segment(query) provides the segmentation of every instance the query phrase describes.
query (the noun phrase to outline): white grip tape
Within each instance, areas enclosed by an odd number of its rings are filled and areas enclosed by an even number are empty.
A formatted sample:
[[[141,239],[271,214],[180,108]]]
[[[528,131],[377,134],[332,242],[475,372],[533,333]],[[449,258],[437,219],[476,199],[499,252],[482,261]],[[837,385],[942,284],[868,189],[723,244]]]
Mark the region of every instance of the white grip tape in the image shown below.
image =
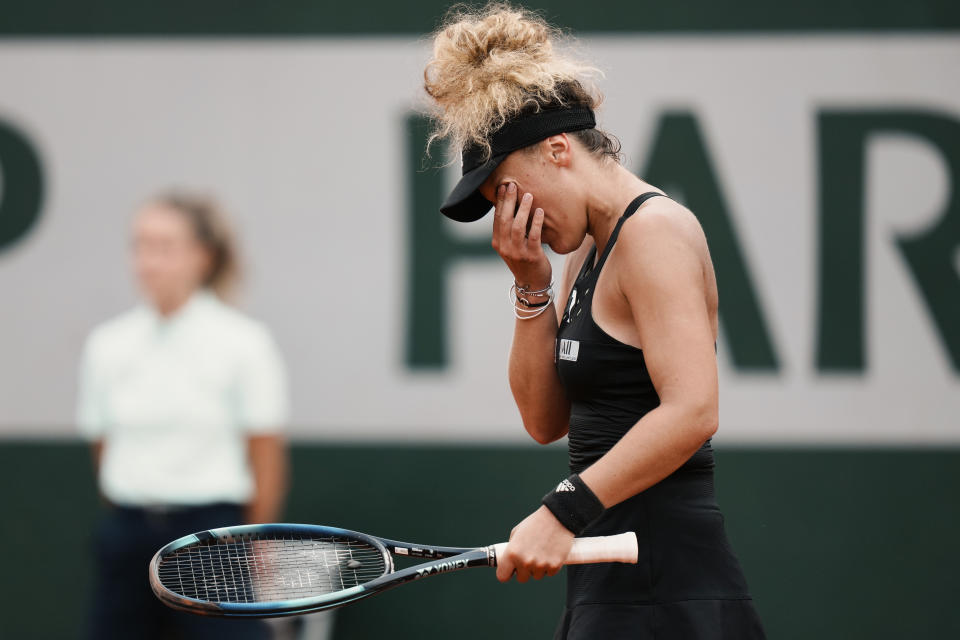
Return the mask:
[[[638,544],[636,535],[633,531],[615,535],[580,538],[574,539],[570,552],[565,560],[564,564],[585,564],[605,562],[618,562],[635,564],[638,560]],[[508,543],[493,544],[497,558],[502,557],[507,547]]]

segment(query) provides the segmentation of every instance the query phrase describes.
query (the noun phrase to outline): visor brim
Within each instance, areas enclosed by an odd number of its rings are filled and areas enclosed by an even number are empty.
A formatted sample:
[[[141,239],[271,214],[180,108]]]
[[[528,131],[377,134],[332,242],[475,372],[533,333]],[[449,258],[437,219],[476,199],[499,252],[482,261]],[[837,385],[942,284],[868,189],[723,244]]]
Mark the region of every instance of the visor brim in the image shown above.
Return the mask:
[[[483,218],[494,205],[477,190],[481,186],[508,154],[503,154],[491,158],[481,165],[463,175],[440,208],[441,213],[452,220],[460,222],[471,222]]]

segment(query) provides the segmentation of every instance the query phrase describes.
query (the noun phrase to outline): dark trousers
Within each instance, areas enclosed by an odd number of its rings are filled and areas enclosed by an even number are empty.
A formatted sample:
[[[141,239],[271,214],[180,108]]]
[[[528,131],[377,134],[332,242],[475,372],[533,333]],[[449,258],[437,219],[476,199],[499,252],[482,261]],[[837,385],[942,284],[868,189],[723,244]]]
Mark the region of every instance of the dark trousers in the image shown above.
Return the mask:
[[[242,507],[231,504],[216,504],[207,506],[178,509],[163,512],[136,508],[111,508],[102,518],[95,536],[96,582],[93,594],[92,613],[88,635],[91,640],[134,639],[138,640],[197,639],[266,640],[270,638],[270,628],[260,620],[196,616],[168,608],[153,595],[148,582],[148,564],[157,550],[168,542],[187,534],[206,529],[243,523]]]

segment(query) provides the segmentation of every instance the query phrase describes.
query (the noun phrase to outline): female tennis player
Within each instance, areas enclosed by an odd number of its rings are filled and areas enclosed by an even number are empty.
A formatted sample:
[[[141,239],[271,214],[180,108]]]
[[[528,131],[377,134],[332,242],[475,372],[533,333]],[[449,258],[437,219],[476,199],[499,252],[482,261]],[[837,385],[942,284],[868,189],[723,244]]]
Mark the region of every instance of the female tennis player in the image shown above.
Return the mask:
[[[595,111],[601,99],[586,81],[593,69],[557,51],[559,33],[537,16],[501,3],[476,11],[462,10],[450,15],[433,37],[433,55],[425,70],[425,88],[437,108],[435,137],[447,138],[462,151],[462,177],[440,210],[456,221],[475,221],[494,208],[492,244],[515,277],[509,294],[517,317],[509,365],[509,381],[525,427],[535,441],[546,444],[568,435],[570,475],[545,496],[540,507],[515,527],[497,572],[500,581],[536,579],[557,573],[574,537],[636,531],[641,547],[638,565],[604,564],[569,567],[566,609],[555,638],[757,639],[765,637],[737,559],[729,544],[713,490],[713,454],[709,440],[718,427],[718,390],[716,356],[718,291],[707,242],[694,214],[621,166],[618,141],[596,127]],[[555,277],[542,245],[567,256],[563,272]]]

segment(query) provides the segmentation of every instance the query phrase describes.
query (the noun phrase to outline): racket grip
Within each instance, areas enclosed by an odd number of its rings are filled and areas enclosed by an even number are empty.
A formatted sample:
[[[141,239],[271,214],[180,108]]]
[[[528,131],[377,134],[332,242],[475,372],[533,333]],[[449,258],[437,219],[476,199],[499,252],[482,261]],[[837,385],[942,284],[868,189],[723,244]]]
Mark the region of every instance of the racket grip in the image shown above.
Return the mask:
[[[607,562],[618,562],[635,564],[638,560],[638,544],[636,534],[631,531],[615,535],[580,538],[574,539],[573,544],[564,564],[585,564]],[[502,556],[508,543],[493,544],[497,558]]]

